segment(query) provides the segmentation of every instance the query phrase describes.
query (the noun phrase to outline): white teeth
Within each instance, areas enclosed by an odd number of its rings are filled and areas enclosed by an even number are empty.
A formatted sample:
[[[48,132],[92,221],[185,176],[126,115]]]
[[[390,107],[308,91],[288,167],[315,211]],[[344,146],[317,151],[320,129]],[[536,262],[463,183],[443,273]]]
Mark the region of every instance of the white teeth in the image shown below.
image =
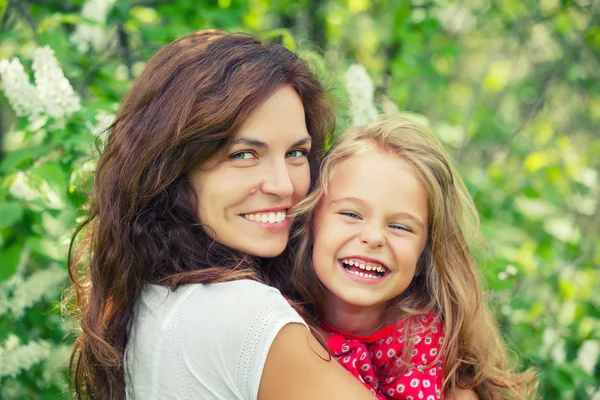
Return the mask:
[[[267,213],[259,214],[261,213],[251,214],[241,214],[244,218],[251,221],[255,221],[265,223],[278,223],[284,221],[286,216],[285,212],[276,212],[272,213]]]
[[[348,271],[348,272],[357,276],[360,276],[366,278],[374,279],[378,279],[380,278],[374,275],[369,274],[356,271]]]
[[[377,265],[369,264],[370,263],[365,264],[358,261],[357,261],[345,259],[341,261],[347,265],[356,267],[366,271],[375,271],[382,274],[386,272],[387,270],[385,267]],[[365,274],[365,276],[369,276],[369,274]]]

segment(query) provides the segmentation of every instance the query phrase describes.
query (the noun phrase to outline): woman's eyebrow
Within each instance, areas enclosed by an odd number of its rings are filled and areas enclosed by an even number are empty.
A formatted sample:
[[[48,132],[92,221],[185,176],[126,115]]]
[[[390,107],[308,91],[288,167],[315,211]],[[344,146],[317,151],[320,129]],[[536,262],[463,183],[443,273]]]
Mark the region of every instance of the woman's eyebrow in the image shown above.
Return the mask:
[[[249,138],[241,137],[236,139],[231,143],[235,144],[242,144],[254,147],[263,148],[269,148],[268,144],[262,141]],[[312,137],[308,136],[293,143],[290,147],[294,147],[301,146],[306,144],[310,144],[312,141]]]
[[[261,148],[268,148],[268,146],[265,142],[254,139],[253,139],[241,137],[236,139],[233,142],[233,144],[244,144],[250,146]]]
[[[308,136],[304,138],[297,141],[293,143],[291,147],[295,147],[304,145],[309,144],[312,142],[312,137]]]

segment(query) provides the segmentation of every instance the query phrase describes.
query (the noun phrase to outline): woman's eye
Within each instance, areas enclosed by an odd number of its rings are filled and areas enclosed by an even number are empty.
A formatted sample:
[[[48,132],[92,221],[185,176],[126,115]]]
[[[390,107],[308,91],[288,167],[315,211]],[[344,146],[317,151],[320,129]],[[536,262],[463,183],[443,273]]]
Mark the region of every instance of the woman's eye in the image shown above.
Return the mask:
[[[293,157],[291,158],[303,157],[307,155],[308,153],[308,151],[301,149],[297,149],[291,151],[286,154],[286,157]]]
[[[244,160],[256,158],[255,156],[252,152],[248,151],[241,151],[231,155],[230,158],[238,160]]]
[[[345,212],[340,212],[341,215],[347,216],[354,219],[360,219],[360,216],[354,212],[344,211]]]

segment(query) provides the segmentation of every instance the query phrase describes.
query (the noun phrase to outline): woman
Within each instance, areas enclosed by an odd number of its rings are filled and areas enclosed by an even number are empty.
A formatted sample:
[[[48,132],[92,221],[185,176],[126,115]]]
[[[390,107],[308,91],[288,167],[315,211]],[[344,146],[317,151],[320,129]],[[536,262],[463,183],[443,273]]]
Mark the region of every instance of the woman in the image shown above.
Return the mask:
[[[283,47],[259,41],[249,36],[206,31],[187,36],[164,47],[152,58],[123,101],[98,164],[89,215],[76,232],[87,229],[70,268],[81,312],[81,330],[70,363],[78,398],[120,399],[124,398],[275,399],[370,399],[368,391],[337,363],[331,361],[326,352],[310,334],[300,317],[275,288],[287,272],[277,257],[285,257],[291,220],[285,213],[307,194],[317,157],[336,121],[330,105],[323,100],[324,90],[303,61]]]

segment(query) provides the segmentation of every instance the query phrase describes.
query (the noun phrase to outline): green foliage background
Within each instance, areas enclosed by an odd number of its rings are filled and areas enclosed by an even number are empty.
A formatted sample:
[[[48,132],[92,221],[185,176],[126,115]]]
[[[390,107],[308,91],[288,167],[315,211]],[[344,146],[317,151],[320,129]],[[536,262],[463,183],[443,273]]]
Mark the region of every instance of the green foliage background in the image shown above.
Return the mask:
[[[503,334],[523,366],[532,365],[540,370],[540,399],[600,399],[600,290],[599,183],[600,155],[600,47],[599,2],[595,0],[468,0],[457,2],[438,0],[387,1],[381,0],[226,0],[116,1],[104,23],[81,17],[82,1],[44,0],[0,0],[0,59],[18,57],[28,70],[34,49],[41,45],[50,45],[82,101],[82,109],[61,125],[52,120],[36,124],[14,115],[6,99],[0,96],[2,151],[0,162],[0,399],[50,399],[67,397],[65,370],[74,328],[61,315],[59,304],[62,290],[67,286],[66,258],[69,236],[83,212],[90,173],[94,167],[96,135],[147,60],[160,46],[198,29],[215,28],[249,32],[278,41],[312,59],[339,100],[340,130],[349,124],[343,75],[351,63],[364,64],[375,83],[377,109],[388,114],[410,113],[428,123],[453,156],[476,202],[489,250],[480,255],[481,267]],[[98,27],[107,41],[100,47],[81,52],[69,38],[80,23]]]

